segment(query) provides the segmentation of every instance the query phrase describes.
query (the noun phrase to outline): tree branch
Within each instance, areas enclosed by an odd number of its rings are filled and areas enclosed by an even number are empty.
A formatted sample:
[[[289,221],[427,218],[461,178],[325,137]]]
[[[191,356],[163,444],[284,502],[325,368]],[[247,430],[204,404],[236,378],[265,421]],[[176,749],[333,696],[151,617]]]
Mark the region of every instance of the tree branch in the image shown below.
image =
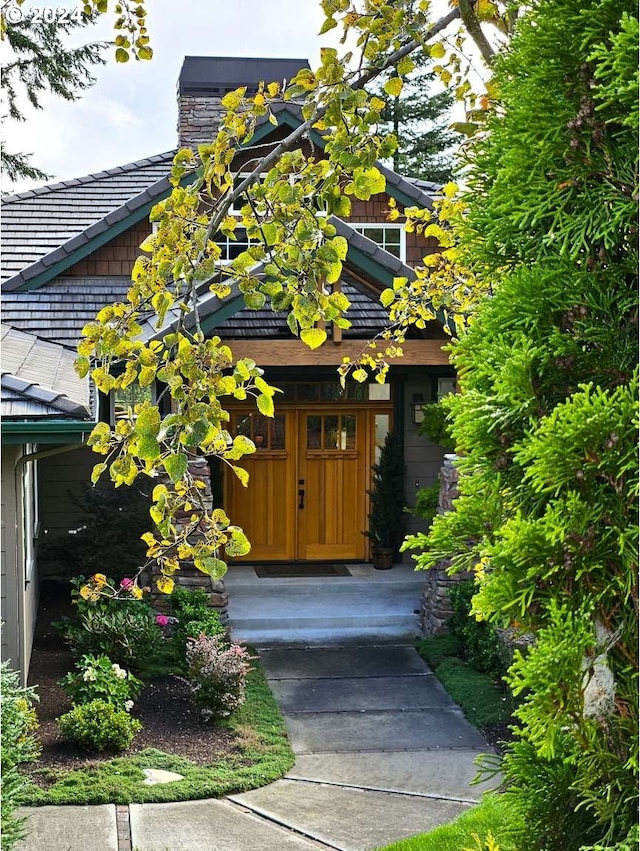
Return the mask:
[[[474,0],[458,0],[458,5],[461,19],[464,24],[466,29],[478,48],[485,62],[490,66],[492,63],[495,55],[495,51],[491,46],[485,36],[477,16],[474,10]]]
[[[223,196],[223,201],[207,226],[206,243],[213,238],[233,202],[245,192],[251,185],[257,181],[262,173],[276,163],[282,154],[294,147],[299,140],[324,116],[329,107],[323,106],[315,109],[313,114],[276,146],[232,192]],[[433,25],[426,33],[422,41],[412,40],[388,56],[384,63],[379,67],[370,68],[359,76],[351,86],[355,90],[362,89],[372,80],[389,67],[395,66],[400,60],[418,48],[423,46],[425,41],[439,33],[461,16],[458,8],[452,10]],[[198,257],[197,263],[201,262],[207,254],[204,248]]]

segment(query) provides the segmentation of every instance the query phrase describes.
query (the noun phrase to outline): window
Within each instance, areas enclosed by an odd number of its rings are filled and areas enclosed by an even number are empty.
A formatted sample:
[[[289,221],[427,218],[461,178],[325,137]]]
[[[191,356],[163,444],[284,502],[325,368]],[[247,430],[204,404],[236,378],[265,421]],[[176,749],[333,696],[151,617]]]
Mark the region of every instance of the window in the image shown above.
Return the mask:
[[[397,257],[404,262],[406,258],[406,235],[404,230],[401,226],[394,224],[366,223],[349,223],[354,230],[362,234],[373,241],[382,248],[391,254]]]
[[[136,381],[125,388],[116,389],[111,395],[111,401],[112,409],[111,420],[112,426],[119,419],[129,416],[129,410],[133,411],[136,405],[146,401],[154,403],[156,394],[155,394],[153,385],[141,387]]]
[[[251,243],[247,237],[246,230],[242,228],[238,228],[235,232],[236,239],[231,239],[222,234],[217,234],[215,241],[217,245],[221,248],[221,262],[229,262],[233,260],[248,248]]]
[[[441,400],[448,395],[456,392],[456,377],[441,377],[437,379],[437,401]]]

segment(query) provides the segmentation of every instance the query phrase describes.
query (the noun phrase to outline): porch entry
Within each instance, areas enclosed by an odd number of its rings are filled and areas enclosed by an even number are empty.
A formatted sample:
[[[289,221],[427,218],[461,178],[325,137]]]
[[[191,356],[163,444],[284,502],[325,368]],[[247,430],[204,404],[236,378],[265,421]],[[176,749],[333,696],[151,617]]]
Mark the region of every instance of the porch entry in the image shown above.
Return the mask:
[[[315,407],[280,409],[274,419],[250,411],[233,410],[231,425],[235,433],[241,433],[251,438],[257,446],[256,453],[243,459],[241,463],[249,472],[249,487],[245,489],[230,471],[225,474],[225,505],[232,522],[243,527],[252,545],[251,553],[242,561],[265,561],[364,560],[368,554],[368,540],[363,534],[367,520],[367,492],[376,444],[380,445],[390,425],[391,410],[335,404]]]

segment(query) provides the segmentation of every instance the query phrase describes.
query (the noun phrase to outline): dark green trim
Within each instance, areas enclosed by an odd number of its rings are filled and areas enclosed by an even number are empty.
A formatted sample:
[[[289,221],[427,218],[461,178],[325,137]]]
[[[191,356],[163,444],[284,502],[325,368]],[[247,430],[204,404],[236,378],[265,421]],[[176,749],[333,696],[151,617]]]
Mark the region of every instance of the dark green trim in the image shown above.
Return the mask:
[[[2,443],[12,445],[26,443],[36,443],[40,444],[47,443],[58,444],[84,442],[94,427],[95,423],[88,421],[64,420],[52,420],[18,421],[14,420],[10,421],[4,419],[1,424]]]
[[[154,200],[146,203],[128,216],[93,238],[64,258],[29,280],[16,289],[17,292],[31,291],[39,288],[103,246],[136,224],[144,218],[149,216],[151,210],[155,205],[168,196],[171,189],[161,195]]]
[[[201,329],[203,333],[208,334],[216,329],[223,322],[243,309],[245,305],[243,296],[241,295],[225,303],[217,310],[200,321]]]

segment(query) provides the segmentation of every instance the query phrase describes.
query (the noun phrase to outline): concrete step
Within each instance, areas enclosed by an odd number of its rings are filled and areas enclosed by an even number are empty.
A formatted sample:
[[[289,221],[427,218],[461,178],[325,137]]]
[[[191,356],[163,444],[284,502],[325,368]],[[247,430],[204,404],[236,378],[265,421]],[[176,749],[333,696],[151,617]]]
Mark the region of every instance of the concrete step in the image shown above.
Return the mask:
[[[259,578],[251,566],[242,565],[231,568],[224,580],[230,596],[229,613],[231,630],[235,639],[263,646],[278,644],[318,644],[374,638],[411,640],[417,635],[417,616],[424,577],[405,564],[387,571],[376,571],[369,565],[349,565],[350,577],[315,577]]]
[[[417,622],[414,621],[385,626],[366,624],[351,627],[329,628],[311,628],[304,624],[301,628],[284,629],[276,626],[269,628],[246,628],[238,629],[232,626],[232,636],[233,640],[260,648],[270,648],[275,646],[290,647],[300,647],[338,645],[366,642],[413,642],[418,636]]]

